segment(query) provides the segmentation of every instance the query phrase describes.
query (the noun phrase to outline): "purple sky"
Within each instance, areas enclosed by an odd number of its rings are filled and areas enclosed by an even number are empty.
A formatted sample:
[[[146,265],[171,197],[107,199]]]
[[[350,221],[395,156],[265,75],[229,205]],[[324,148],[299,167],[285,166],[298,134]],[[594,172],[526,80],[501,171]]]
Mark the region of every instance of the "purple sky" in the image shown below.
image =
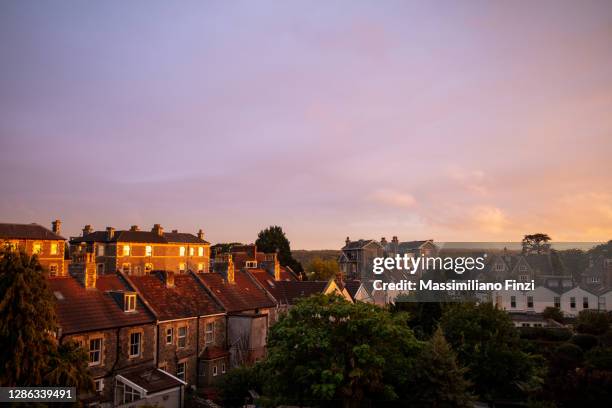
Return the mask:
[[[467,2],[247,1],[142,2],[132,1],[0,1],[0,221],[47,223],[61,217],[65,235],[76,235],[83,225],[150,228],[152,223],[193,232],[202,227],[210,241],[254,241],[259,230],[273,223],[283,226],[295,248],[340,248],[345,237],[456,240],[519,240],[524,233],[547,232],[556,240],[575,241],[612,239],[612,1]]]

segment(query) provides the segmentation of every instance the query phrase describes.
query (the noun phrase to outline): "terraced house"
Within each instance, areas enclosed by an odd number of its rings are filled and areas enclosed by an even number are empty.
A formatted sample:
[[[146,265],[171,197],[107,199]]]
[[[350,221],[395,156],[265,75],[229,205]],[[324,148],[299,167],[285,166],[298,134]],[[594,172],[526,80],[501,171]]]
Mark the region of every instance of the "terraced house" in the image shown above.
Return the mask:
[[[67,274],[64,259],[64,254],[65,238],[60,235],[61,223],[59,219],[52,222],[52,231],[38,224],[0,223],[0,246],[15,250],[22,250],[29,255],[36,255],[39,261],[42,266],[50,276],[63,276]]]
[[[86,225],[83,229],[82,236],[70,238],[70,251],[74,268],[80,268],[93,256],[98,275],[114,272],[120,270],[125,274],[137,276],[150,274],[155,271],[173,271],[180,274],[189,271],[204,273],[209,270],[210,256],[210,244],[204,240],[204,235],[201,229],[196,235],[188,233],[181,233],[176,230],[167,233],[159,224],[155,224],[150,231],[141,231],[139,227],[135,225],[128,230],[116,230],[110,226],[103,231],[94,231],[90,225]]]
[[[77,277],[49,277],[48,283],[56,299],[56,311],[60,328],[57,335],[60,342],[75,341],[82,346],[89,355],[89,368],[95,383],[95,393],[79,396],[85,406],[133,406],[145,403],[167,407],[182,407],[185,382],[167,372],[156,367],[156,317],[125,279],[116,273],[97,277],[95,269],[90,268],[87,273]]]
[[[226,339],[226,314],[219,302],[211,296],[201,281],[191,272],[184,274],[175,274],[172,270],[139,276],[125,276],[126,279],[152,311],[156,319],[156,354],[157,367],[176,376],[189,384],[205,390],[213,386],[217,380],[225,374],[229,368],[229,356]]]
[[[216,255],[213,270],[209,273],[198,273],[197,277],[203,283],[210,293],[223,307],[227,313],[227,337],[230,354],[230,363],[232,367],[237,365],[254,362],[261,359],[265,356],[268,330],[271,324],[276,321],[276,304],[273,298],[247,273],[245,268],[236,268],[231,252]]]

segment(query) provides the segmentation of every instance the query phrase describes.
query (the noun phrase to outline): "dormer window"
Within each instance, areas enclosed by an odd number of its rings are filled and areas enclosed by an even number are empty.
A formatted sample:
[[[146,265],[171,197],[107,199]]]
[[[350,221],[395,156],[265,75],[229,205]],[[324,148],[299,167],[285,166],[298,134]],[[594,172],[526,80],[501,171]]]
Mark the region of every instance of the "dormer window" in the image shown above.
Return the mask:
[[[132,293],[128,293],[124,294],[124,311],[127,312],[134,312],[136,309],[136,294]]]
[[[246,268],[257,268],[257,261],[246,261]]]

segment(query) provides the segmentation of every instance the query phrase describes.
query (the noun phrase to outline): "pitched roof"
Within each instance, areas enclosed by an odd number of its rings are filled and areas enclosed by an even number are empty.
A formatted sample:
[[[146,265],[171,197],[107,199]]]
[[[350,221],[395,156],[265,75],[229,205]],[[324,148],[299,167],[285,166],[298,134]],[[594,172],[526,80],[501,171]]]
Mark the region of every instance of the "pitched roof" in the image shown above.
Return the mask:
[[[297,303],[302,298],[312,296],[310,295],[322,294],[329,284],[329,281],[279,281],[275,282],[283,296],[282,303],[293,305]]]
[[[147,275],[141,276],[129,276],[129,280],[152,308],[160,321],[216,314],[224,312],[223,308],[212,298],[198,280],[191,274],[178,274],[174,275],[174,287],[167,288],[161,271]]]
[[[229,351],[226,350],[220,347],[214,346],[209,346],[204,349],[200,356],[200,358],[204,359],[205,360],[212,360],[224,357],[228,355],[229,355]]]
[[[70,240],[70,243],[75,244],[83,242],[123,242],[146,243],[183,243],[208,244],[208,242],[200,239],[195,235],[189,233],[169,232],[165,232],[161,235],[152,231],[142,231],[120,230],[114,233],[113,238],[109,239],[107,231],[95,231],[84,236],[80,237],[75,237]]]
[[[422,240],[420,241],[410,241],[400,242],[398,245],[398,251],[400,252],[404,252],[413,251],[418,249],[424,244],[430,241],[426,240]]]
[[[96,288],[86,289],[73,277],[66,277],[48,278],[49,285],[56,298],[56,311],[59,323],[63,334],[67,334],[151,323],[155,322],[155,318],[138,298],[135,312],[124,312],[123,305],[111,290],[122,290],[131,291],[130,287],[118,275],[103,275],[97,279]]]
[[[214,272],[212,273],[202,273],[197,275],[220,302],[228,312],[237,312],[254,309],[275,307],[275,304],[257,284],[250,278],[246,272],[239,270],[235,270],[235,283],[229,283],[222,274]]]
[[[361,282],[358,280],[350,280],[348,281],[344,281],[343,284],[344,287],[353,299],[354,300],[355,300],[355,296],[361,285]]]
[[[43,240],[65,240],[65,238],[40,225],[35,223],[29,224],[5,223],[0,223],[0,239],[20,239]]]
[[[342,248],[343,250],[358,249],[362,248],[366,246],[371,243],[375,243],[377,244],[379,243],[373,240],[366,240],[360,239],[356,241],[351,241]]]

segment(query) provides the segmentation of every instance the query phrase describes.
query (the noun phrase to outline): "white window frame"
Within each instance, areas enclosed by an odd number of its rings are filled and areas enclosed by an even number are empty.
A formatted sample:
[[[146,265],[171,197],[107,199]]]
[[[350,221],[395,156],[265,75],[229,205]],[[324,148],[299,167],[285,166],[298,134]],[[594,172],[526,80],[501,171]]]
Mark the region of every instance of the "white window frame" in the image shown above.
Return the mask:
[[[104,387],[104,378],[94,379],[95,388],[95,392],[99,393],[103,391]]]
[[[129,348],[128,353],[129,353],[129,357],[132,358],[140,357],[142,352],[142,334],[140,331],[130,332],[129,344]],[[137,336],[138,340],[137,342],[133,342],[134,337],[132,336]],[[137,348],[137,353],[133,353],[133,348]]]
[[[218,368],[216,364],[214,364],[213,367],[213,376],[217,376],[218,374]]]
[[[589,309],[589,303],[590,305],[589,298],[586,296],[584,296],[583,299],[583,309]]]
[[[101,365],[102,360],[103,338],[104,337],[94,337],[89,339],[89,366],[94,366]],[[95,349],[92,349],[92,343],[93,341],[95,345],[96,343],[94,342],[99,342],[99,348]],[[92,356],[97,354],[97,360],[92,360]]]
[[[177,332],[177,347],[180,348],[186,348],[187,344],[187,340],[188,330],[186,325],[182,326],[179,326]],[[184,329],[184,333],[182,336],[181,333],[181,329]],[[183,345],[180,344],[183,343]]]
[[[134,312],[136,309],[136,305],[137,301],[136,298],[136,294],[124,294],[124,311],[127,312]]]
[[[97,256],[104,256],[105,254],[105,246],[102,244],[97,244]]]
[[[516,300],[516,296],[511,296],[510,299],[510,308],[516,308],[517,304]]]
[[[254,261],[246,261],[246,268],[251,268],[249,269],[256,268],[257,268],[257,262],[256,260]]]
[[[214,343],[214,335],[215,323],[214,321],[205,324],[205,344],[210,344]],[[209,331],[209,325],[211,326]],[[209,338],[209,334],[210,336],[210,341]]]
[[[528,308],[532,309],[534,306],[534,297],[532,296],[527,296],[527,308]]]
[[[576,309],[576,298],[574,297],[570,297],[570,309]]]
[[[184,381],[185,381],[187,368],[187,363],[186,361],[182,361],[182,362],[177,363],[176,376],[178,378]],[[182,366],[182,371],[180,371],[180,369]]]
[[[226,366],[225,362],[222,362],[221,364],[221,368],[222,374],[225,374],[226,372]]]
[[[173,344],[174,340],[174,328],[170,327],[171,328],[166,328],[166,345],[169,345]]]

